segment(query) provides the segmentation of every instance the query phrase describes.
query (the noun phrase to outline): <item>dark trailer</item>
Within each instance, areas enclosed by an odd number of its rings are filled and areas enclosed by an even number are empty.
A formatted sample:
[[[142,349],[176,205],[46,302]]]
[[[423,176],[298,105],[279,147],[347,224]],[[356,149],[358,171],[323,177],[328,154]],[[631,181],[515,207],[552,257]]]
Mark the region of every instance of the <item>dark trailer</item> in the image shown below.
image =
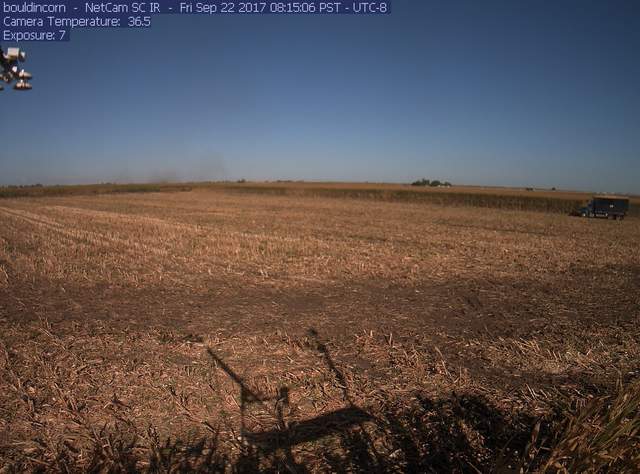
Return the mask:
[[[624,219],[629,209],[629,199],[625,197],[613,196],[594,196],[587,204],[586,206],[579,209],[577,214],[583,217],[599,217],[617,219]]]

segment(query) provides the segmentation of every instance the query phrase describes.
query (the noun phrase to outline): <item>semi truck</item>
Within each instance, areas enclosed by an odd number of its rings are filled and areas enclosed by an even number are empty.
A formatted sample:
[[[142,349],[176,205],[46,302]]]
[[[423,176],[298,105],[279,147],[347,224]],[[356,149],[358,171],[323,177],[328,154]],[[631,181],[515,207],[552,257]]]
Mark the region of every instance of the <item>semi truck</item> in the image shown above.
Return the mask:
[[[613,196],[595,196],[584,206],[577,210],[577,215],[583,217],[596,217],[618,219],[624,219],[629,209],[629,199],[625,197]]]

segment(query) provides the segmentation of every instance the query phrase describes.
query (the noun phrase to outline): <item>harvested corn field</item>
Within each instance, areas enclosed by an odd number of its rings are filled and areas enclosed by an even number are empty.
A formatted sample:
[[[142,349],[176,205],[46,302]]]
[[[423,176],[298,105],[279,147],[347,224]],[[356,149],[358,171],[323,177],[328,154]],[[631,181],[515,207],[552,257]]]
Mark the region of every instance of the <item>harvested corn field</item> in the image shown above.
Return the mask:
[[[245,192],[219,187],[198,187],[185,192],[0,199],[0,463],[6,471],[145,470],[153,472],[208,471],[341,472],[453,472],[585,470],[607,466],[617,471],[639,467],[637,381],[640,376],[640,221],[634,216],[623,222],[569,217],[564,214],[326,196]],[[610,406],[621,407],[623,429],[611,429]],[[597,446],[588,430],[575,434],[574,420],[581,420],[601,435]]]

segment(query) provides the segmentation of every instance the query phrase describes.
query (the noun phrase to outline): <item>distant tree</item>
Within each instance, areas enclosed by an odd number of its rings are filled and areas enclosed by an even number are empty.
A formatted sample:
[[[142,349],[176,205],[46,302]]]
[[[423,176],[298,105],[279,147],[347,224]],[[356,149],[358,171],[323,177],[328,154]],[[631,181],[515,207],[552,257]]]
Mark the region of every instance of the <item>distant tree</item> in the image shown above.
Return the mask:
[[[414,186],[428,186],[430,185],[430,181],[424,178],[423,179],[415,181],[410,185]]]
[[[446,187],[450,187],[453,185],[450,182],[446,181],[445,181],[443,185]]]
[[[433,187],[437,187],[441,185],[442,183],[438,180],[432,180],[429,185],[429,186]]]
[[[246,180],[244,179],[239,179],[238,181],[237,179],[237,183],[241,184],[246,182]]]

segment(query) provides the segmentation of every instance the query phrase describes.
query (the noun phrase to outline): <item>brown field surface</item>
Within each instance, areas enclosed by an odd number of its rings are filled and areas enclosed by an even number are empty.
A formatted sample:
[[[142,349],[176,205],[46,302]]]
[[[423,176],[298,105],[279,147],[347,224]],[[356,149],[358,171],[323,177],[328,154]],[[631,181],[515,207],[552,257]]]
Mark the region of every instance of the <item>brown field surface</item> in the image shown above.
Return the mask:
[[[455,472],[585,471],[606,464],[613,473],[640,469],[637,446],[640,415],[637,411],[640,363],[640,218],[617,221],[572,218],[564,214],[432,203],[255,191],[260,185],[198,186],[184,192],[0,199],[0,472],[47,471],[256,472]],[[579,463],[594,452],[601,457]]]

